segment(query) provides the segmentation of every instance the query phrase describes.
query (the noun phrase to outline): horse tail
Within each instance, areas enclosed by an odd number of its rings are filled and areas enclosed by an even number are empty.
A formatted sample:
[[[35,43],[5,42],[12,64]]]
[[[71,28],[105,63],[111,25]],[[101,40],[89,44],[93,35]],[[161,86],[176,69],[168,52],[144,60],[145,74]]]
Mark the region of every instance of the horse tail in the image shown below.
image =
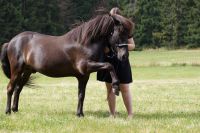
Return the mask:
[[[10,79],[11,77],[10,65],[9,60],[7,54],[8,43],[6,43],[2,46],[1,51],[0,59],[2,64],[2,68],[5,75]]]

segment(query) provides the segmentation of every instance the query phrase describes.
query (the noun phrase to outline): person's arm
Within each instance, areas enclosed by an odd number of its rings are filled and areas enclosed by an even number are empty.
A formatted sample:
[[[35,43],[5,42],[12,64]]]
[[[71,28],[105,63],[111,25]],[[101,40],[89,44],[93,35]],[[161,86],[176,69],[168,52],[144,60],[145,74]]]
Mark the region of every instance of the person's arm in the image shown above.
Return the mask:
[[[128,41],[128,50],[130,51],[134,50],[135,46],[135,42],[134,42],[133,38],[129,38]],[[109,53],[109,51],[110,51],[108,47],[105,47],[104,51],[105,53]]]
[[[133,38],[129,38],[128,41],[128,50],[130,51],[134,50],[135,46],[135,42],[134,42]]]

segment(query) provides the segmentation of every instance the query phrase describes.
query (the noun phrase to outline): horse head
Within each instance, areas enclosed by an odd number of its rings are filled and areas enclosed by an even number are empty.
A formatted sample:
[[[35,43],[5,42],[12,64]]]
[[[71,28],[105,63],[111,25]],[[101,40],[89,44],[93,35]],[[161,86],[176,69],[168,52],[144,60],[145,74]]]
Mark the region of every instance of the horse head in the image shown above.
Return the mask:
[[[99,15],[92,19],[87,22],[86,22],[75,28],[67,34],[67,39],[70,40],[76,40],[81,44],[85,46],[89,45],[93,45],[95,43],[99,41],[103,41],[104,42],[103,44],[110,48],[116,54],[117,54],[119,60],[124,60],[128,59],[128,45],[127,47],[128,38],[130,37],[133,26],[132,22],[126,18],[120,15],[114,14],[115,15],[107,14],[102,14],[104,15]]]
[[[109,41],[111,45],[111,47],[114,53],[116,53],[119,60],[123,61],[128,59],[129,54],[128,53],[128,39],[131,37],[132,33],[133,25],[134,27],[133,22],[132,22],[128,19],[122,16],[117,14],[112,14],[114,15],[111,15],[114,21],[114,29],[111,36],[110,37]]]

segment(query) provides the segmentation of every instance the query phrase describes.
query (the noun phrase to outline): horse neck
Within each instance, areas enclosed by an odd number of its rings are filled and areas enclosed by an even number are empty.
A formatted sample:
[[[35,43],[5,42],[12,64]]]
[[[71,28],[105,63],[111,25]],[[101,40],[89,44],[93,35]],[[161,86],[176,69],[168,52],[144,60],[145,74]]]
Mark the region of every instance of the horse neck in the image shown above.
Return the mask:
[[[92,52],[92,57],[94,61],[101,61],[99,60],[103,57],[104,53],[104,50],[106,46],[106,44],[105,46],[106,42],[102,40],[100,40],[98,41],[90,44],[92,45],[88,46],[89,50],[90,48]]]
[[[63,36],[65,41],[71,43],[76,43],[74,42],[79,43],[79,36],[77,34],[81,34],[77,32],[79,31],[75,31],[77,30],[76,29],[72,29],[74,30],[71,30],[65,34]],[[76,32],[76,35],[75,33]]]

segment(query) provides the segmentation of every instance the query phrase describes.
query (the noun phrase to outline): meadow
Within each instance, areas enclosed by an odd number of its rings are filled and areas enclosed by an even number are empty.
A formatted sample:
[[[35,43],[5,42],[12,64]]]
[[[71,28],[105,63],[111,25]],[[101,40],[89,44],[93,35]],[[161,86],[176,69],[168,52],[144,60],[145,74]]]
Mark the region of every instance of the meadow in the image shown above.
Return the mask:
[[[75,114],[77,106],[77,83],[76,79],[71,77],[54,79],[43,76],[39,74],[35,74],[36,79],[33,82],[37,85],[33,88],[25,87],[21,93],[18,113],[13,113],[10,115],[5,115],[6,97],[6,86],[8,81],[0,70],[0,132],[45,132],[88,133],[109,133],[156,132],[182,132],[200,132],[200,50],[177,50],[169,51],[161,49],[159,50],[150,50],[130,52],[130,59],[134,81],[130,86],[133,98],[133,105],[134,115],[133,119],[128,119],[121,95],[117,99],[117,114],[116,118],[110,118],[106,98],[106,89],[104,83],[96,81],[96,73],[92,74],[88,83],[87,86],[84,108],[85,118],[77,118]]]

